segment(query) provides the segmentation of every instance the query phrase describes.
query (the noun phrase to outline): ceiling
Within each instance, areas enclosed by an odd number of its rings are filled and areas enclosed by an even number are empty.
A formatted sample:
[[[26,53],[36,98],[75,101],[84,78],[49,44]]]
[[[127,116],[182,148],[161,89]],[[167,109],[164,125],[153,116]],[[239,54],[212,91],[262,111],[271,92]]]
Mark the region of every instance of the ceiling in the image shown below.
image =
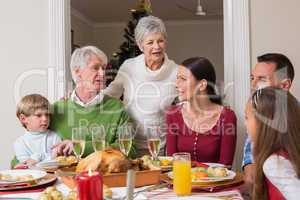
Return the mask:
[[[194,14],[196,10],[197,4],[197,0],[151,0],[153,15],[157,16],[164,20],[191,20],[222,19],[223,0],[201,0],[202,8],[209,14],[206,16],[197,16]],[[136,8],[138,0],[71,0],[71,4],[72,8],[78,11],[92,22],[97,23],[122,22],[126,22],[130,17],[130,10]],[[185,7],[186,9],[178,8],[180,7]]]

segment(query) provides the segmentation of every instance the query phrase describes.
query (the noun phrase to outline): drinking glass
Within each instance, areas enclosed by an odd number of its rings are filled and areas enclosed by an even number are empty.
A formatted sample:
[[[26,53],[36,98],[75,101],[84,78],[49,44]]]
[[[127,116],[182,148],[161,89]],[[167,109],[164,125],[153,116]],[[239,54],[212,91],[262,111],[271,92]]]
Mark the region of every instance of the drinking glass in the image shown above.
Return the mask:
[[[160,137],[161,133],[160,126],[159,124],[155,125],[151,125],[146,129],[148,129],[147,134],[147,141],[148,149],[152,157],[152,160],[157,160],[157,157],[160,151],[160,144],[161,142]]]
[[[106,148],[106,144],[105,137],[106,136],[105,127],[103,126],[96,126],[91,128],[92,138],[92,142],[93,148],[95,152],[97,151],[101,151],[105,149]]]
[[[189,195],[191,192],[192,185],[191,184],[191,158],[189,153],[188,153],[182,152],[184,153],[174,153],[173,156],[173,189],[176,194],[176,195],[181,196]]]
[[[78,160],[80,160],[82,155],[83,155],[85,148],[85,140],[87,129],[88,128],[84,128],[80,127],[78,128],[74,128],[72,129],[72,133],[73,149],[74,153]]]
[[[118,129],[118,139],[120,150],[127,156],[128,156],[132,145],[133,136],[134,134],[134,130],[132,126],[130,125],[123,125],[125,126],[120,126]]]

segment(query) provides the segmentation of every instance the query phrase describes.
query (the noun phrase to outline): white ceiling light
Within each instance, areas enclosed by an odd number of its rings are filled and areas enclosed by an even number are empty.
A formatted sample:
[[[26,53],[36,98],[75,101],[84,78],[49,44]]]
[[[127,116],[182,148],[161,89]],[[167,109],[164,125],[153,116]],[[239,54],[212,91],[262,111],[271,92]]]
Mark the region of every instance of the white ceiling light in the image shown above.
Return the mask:
[[[201,2],[202,1],[198,0],[197,8],[195,13],[196,15],[205,16],[206,14],[206,13],[203,9],[202,4],[201,6]]]
[[[193,8],[190,6],[191,4],[184,5],[186,4],[182,3],[188,1],[186,0],[177,0],[175,1],[174,1],[176,6],[180,9],[184,11],[188,12],[194,15],[201,17],[208,17],[206,16],[213,17],[223,17],[222,11],[219,9],[218,9],[214,11],[209,7],[209,2],[205,2],[207,7],[202,6],[203,1],[199,0],[193,0],[191,1],[195,2],[195,6]],[[208,0],[206,1],[211,1],[220,2],[220,5],[222,0]]]

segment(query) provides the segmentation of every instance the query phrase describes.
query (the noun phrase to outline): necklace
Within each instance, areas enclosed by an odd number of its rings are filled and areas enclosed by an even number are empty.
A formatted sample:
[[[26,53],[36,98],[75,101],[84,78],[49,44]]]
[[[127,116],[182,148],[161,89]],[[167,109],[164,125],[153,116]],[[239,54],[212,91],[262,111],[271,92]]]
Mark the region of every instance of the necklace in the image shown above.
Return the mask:
[[[222,112],[223,108],[222,106],[218,106],[217,109],[207,111],[203,111],[196,113],[188,110],[186,105],[183,105],[182,110],[183,119],[185,123],[189,128],[197,133],[201,134],[205,134],[215,126],[219,119]]]

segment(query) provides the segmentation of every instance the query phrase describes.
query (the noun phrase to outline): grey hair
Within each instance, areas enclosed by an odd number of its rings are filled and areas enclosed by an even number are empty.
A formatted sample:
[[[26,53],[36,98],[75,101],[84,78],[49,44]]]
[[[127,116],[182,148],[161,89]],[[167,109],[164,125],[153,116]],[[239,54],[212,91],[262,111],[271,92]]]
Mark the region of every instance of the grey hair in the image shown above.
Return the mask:
[[[77,67],[83,68],[87,66],[90,58],[93,55],[97,56],[103,63],[105,65],[107,65],[108,61],[108,59],[105,53],[98,48],[94,46],[83,46],[85,47],[78,48],[74,51],[71,57],[70,65],[70,69],[72,74],[72,78],[76,83],[76,76],[74,73],[74,69]]]
[[[136,42],[140,49],[141,51],[142,49],[142,43],[146,36],[150,33],[162,33],[166,40],[167,36],[166,29],[164,24],[162,20],[160,18],[153,16],[149,15],[151,16],[147,16],[140,19],[135,29],[135,38]]]

